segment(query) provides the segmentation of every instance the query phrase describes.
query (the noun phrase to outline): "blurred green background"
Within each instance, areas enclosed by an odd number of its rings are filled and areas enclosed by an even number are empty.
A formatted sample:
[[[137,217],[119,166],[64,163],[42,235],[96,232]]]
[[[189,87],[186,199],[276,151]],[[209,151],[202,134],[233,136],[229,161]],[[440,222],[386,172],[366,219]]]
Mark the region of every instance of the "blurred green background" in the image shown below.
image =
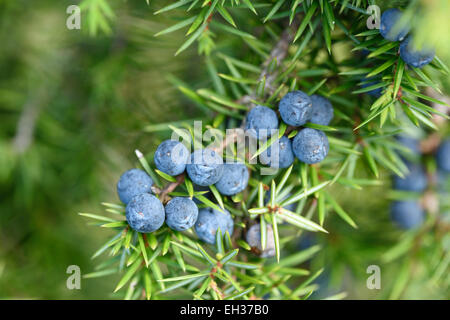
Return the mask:
[[[175,58],[174,53],[183,41],[184,33],[176,33],[155,39],[154,34],[172,24],[171,15],[153,16],[154,7],[142,1],[121,2],[117,8],[113,34],[91,37],[83,30],[67,30],[66,25],[66,9],[73,1],[50,1],[0,0],[0,298],[41,299],[106,299],[118,280],[115,276],[83,281],[81,290],[67,290],[66,285],[68,265],[79,265],[82,273],[92,272],[96,264],[89,258],[111,233],[90,226],[76,213],[101,211],[100,201],[116,201],[115,184],[122,171],[136,165],[134,149],[151,152],[162,137],[144,131],[145,125],[201,117],[201,112],[182,98],[164,75],[172,74],[187,82],[207,86],[206,70],[194,47]],[[353,191],[334,190],[341,193],[342,206],[354,214],[359,230],[350,230],[337,219],[330,220],[334,237],[318,239],[328,247],[321,259],[325,264],[352,272],[346,287],[350,298],[386,298],[384,291],[370,291],[365,288],[366,267],[394,244],[402,234],[390,224],[387,210],[388,200],[383,197],[383,187],[371,187],[355,196]],[[448,293],[431,288],[428,292],[420,285],[405,294],[406,298],[445,298]],[[386,273],[386,287],[395,279],[399,265]],[[383,178],[389,184],[386,173]]]
[[[190,51],[180,57],[172,56],[183,38],[182,34],[157,39],[152,36],[167,25],[169,17],[154,18],[152,9],[142,1],[133,1],[121,6],[114,34],[91,37],[83,30],[67,30],[66,25],[66,9],[73,1],[1,1],[0,6],[0,285],[0,298],[106,298],[113,288],[114,278],[82,282],[82,290],[66,290],[66,268],[72,264],[79,265],[83,274],[92,271],[93,263],[89,258],[109,233],[85,225],[86,221],[78,216],[78,212],[100,210],[100,201],[115,201],[115,184],[122,171],[135,165],[134,149],[153,150],[158,141],[157,135],[145,133],[143,129],[147,124],[180,120],[195,117],[199,111],[180,100],[180,96],[163,76],[170,73],[193,82],[203,70],[198,67],[196,51]]]

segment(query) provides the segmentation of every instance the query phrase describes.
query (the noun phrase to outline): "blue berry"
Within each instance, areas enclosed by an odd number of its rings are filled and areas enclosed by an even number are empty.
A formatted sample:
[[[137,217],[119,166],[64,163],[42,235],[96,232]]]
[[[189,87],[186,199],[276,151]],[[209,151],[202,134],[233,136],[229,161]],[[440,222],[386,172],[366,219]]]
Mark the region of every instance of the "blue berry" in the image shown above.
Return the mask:
[[[423,168],[419,165],[407,162],[406,164],[410,172],[403,178],[398,176],[394,176],[394,189],[399,190],[417,192],[421,192],[425,190],[427,186],[427,177],[425,172]]]
[[[450,173],[440,170],[439,169],[436,173],[436,177],[437,187],[439,193],[447,193],[450,188]]]
[[[207,192],[202,193],[202,195],[210,200],[211,200],[212,196],[212,194],[210,190],[209,186],[199,186],[195,184],[193,185],[195,193],[196,192],[207,191]],[[204,202],[202,202],[194,196],[193,201],[197,204],[201,204]]]
[[[132,169],[125,172],[120,178],[117,184],[117,192],[120,199],[124,204],[128,204],[129,201],[135,196],[144,193],[151,193],[151,186],[153,185],[153,181],[145,171],[138,169]]]
[[[285,123],[294,126],[299,126],[303,125],[311,119],[312,113],[312,102],[310,97],[305,93],[299,90],[298,90],[287,93],[282,99],[279,104],[279,110],[281,117]]]
[[[417,201],[411,200],[406,201],[396,201],[391,204],[391,217],[394,222],[402,229],[411,229],[415,228],[419,226],[423,223],[424,219],[424,212],[420,205]]]
[[[401,10],[395,9],[389,9],[383,12],[381,16],[380,27],[380,34],[386,39],[390,41],[400,41],[404,39],[408,33],[410,28],[407,26],[398,26],[397,23],[401,20],[402,14]]]
[[[334,115],[334,111],[332,105],[330,101],[324,97],[317,95],[313,95],[310,97],[312,104],[312,114],[310,122],[313,123],[328,126],[332,119]]]
[[[297,158],[301,161],[308,164],[314,164],[320,162],[327,156],[329,149],[329,143],[326,135],[322,131],[309,128],[305,128],[298,133],[294,138],[292,144],[294,153]]]
[[[420,155],[420,153],[421,153],[419,140],[409,136],[404,135],[400,135],[396,137],[397,142],[408,149],[409,149],[412,155]]]
[[[260,154],[260,160],[262,164],[275,168],[287,168],[293,163],[294,159],[294,155],[292,149],[292,144],[289,138],[284,135],[282,138],[275,142],[268,148]],[[274,152],[277,151],[278,155]]]
[[[382,87],[374,89],[373,89],[369,91],[365,92],[366,93],[371,96],[378,98],[382,95],[383,89]],[[379,83],[379,81],[370,81],[362,84],[361,85],[362,88],[366,88],[374,85]]]
[[[172,229],[178,231],[182,231],[186,230],[190,228],[194,225],[197,220],[198,214],[198,208],[194,201],[186,197],[175,197],[166,204],[165,208],[166,220],[166,224]]]
[[[446,139],[448,140],[443,141],[439,147],[436,153],[436,159],[438,167],[443,171],[449,173],[450,171],[450,139]]]
[[[223,173],[223,160],[218,153],[210,149],[207,148],[203,149],[195,150],[191,155],[190,163],[187,166],[187,172],[191,180],[196,184],[200,186],[208,186],[216,183],[222,177]]]
[[[162,204],[158,198],[148,193],[143,193],[134,197],[133,197],[126,207],[126,219],[131,228],[135,230],[142,233],[149,233],[154,231],[160,228],[163,224],[165,219],[165,215],[164,208]]]
[[[265,248],[266,249],[262,250],[261,239],[261,227],[259,223],[251,226],[247,232],[246,236],[246,240],[249,245],[257,250],[261,258],[269,258],[275,256],[276,251],[275,250],[275,246],[273,230],[271,224],[266,224],[266,243]]]
[[[249,134],[255,138],[260,139],[265,139],[271,136],[272,134],[271,130],[275,130],[278,129],[278,119],[276,113],[271,109],[267,107],[258,105],[250,110],[247,116],[246,121],[246,129]]]
[[[223,235],[228,231],[231,237],[234,227],[234,223],[230,213],[226,210],[223,212],[210,208],[204,208],[199,210],[198,218],[195,224],[195,230],[199,238],[204,241],[211,244],[215,244],[215,236],[218,229],[220,229]]]
[[[158,169],[163,172],[169,175],[174,176],[178,175],[184,172],[189,158],[189,152],[187,148],[180,142],[173,140],[166,140],[157,147],[154,158],[155,164]]]
[[[314,234],[309,232],[301,235],[297,245],[299,250],[305,250],[313,246],[318,244],[318,240]]]
[[[417,68],[421,68],[426,65],[430,63],[434,58],[435,53],[434,50],[427,48],[423,48],[421,51],[414,47],[413,41],[411,36],[408,36],[400,45],[400,56],[404,62],[413,67]]]
[[[219,181],[215,185],[217,189],[221,194],[229,196],[234,195],[242,191],[247,187],[249,178],[249,173],[247,167],[242,163],[225,163],[224,166],[223,174]]]

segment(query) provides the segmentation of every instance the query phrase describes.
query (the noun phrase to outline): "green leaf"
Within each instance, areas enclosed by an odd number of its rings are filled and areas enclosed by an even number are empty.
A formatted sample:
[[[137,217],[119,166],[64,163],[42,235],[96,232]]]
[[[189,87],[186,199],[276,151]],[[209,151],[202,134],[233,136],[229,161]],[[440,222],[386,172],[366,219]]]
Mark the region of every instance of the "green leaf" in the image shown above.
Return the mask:
[[[197,274],[192,274],[181,276],[171,278],[167,278],[158,280],[160,282],[169,282],[180,281],[184,280],[193,279],[209,275],[210,272],[208,271],[203,271],[205,272],[195,273]]]
[[[256,15],[258,15],[257,11],[255,9],[250,0],[243,0],[243,3]]]
[[[162,8],[155,12],[153,13],[156,15],[160,13],[166,12],[177,8],[182,6],[192,1],[193,0],[181,0]]]
[[[371,58],[372,58],[377,56],[388,51],[389,50],[399,45],[398,44],[397,42],[389,42],[384,45],[376,50],[372,52],[366,57]]]
[[[376,68],[376,69],[372,71],[368,74],[367,73],[366,78],[369,78],[385,70],[391,66],[396,62],[396,58],[392,58]]]
[[[128,225],[126,221],[115,221],[117,222],[112,222],[100,225],[102,226],[100,227],[107,228],[113,228],[124,227]]]
[[[322,18],[322,29],[325,42],[327,49],[329,54],[331,54],[331,33],[330,28],[327,22]]]
[[[172,182],[176,182],[176,178],[165,173],[157,169],[155,169],[155,172],[160,176],[166,180]]]
[[[202,255],[211,265],[214,265],[218,262],[213,258],[205,251],[201,245],[197,243],[198,244],[196,244],[199,251]]]
[[[351,226],[356,229],[357,229],[357,226],[353,220],[342,208],[334,199],[335,198],[331,197],[327,192],[326,194],[327,200],[334,209],[339,216],[346,222]]]
[[[160,31],[154,35],[156,37],[170,33],[178,30],[183,28],[192,23],[195,19],[195,17],[191,17],[175,24],[165,29]]]
[[[278,226],[277,219],[276,220],[277,215],[272,215],[272,226],[273,230],[274,242],[276,254],[277,263],[278,262],[280,261],[280,253],[281,249],[280,248],[280,243],[278,230]]]
[[[90,218],[97,220],[103,221],[114,222],[118,222],[118,221],[107,217],[94,214],[88,213],[78,213],[79,215]]]
[[[218,11],[223,18],[229,23],[236,28],[238,28],[237,27],[232,17],[228,12],[223,6],[219,5],[217,8]]]
[[[298,192],[281,203],[280,206],[285,207],[290,204],[297,202],[306,197],[314,193],[319,191],[328,185],[332,181],[325,181],[318,185],[308,189],[304,189]]]
[[[306,27],[309,23],[317,7],[317,1],[314,1],[311,6],[310,6],[297,31],[293,42],[297,42],[296,41],[302,34],[306,28]]]
[[[232,295],[225,298],[227,300],[233,300],[239,298],[248,294],[249,293],[254,290],[254,287],[251,287],[247,289]]]
[[[280,212],[276,215],[278,216],[285,221],[296,226],[307,230],[316,232],[319,231],[323,232],[328,233],[324,228],[308,219],[307,219],[288,210],[283,208],[280,208]]]
[[[187,49],[196,39],[200,37],[200,36],[203,32],[205,30],[206,26],[204,23],[200,28],[187,39],[177,51],[175,54],[175,56]]]
[[[221,212],[224,212],[222,208],[218,206],[207,198],[205,196],[201,195],[196,195],[195,197],[200,201],[209,207],[210,207],[217,210]]]
[[[333,132],[338,131],[338,129],[328,126],[317,124],[309,122],[305,124],[304,127],[315,129],[323,131]]]
[[[401,58],[399,57],[397,61],[396,73],[395,74],[394,82],[393,99],[396,99],[402,80],[403,72],[404,72],[405,64]]]
[[[147,252],[145,244],[143,237],[141,233],[136,233],[138,234],[138,238],[140,249],[144,259],[146,265],[148,268],[148,259]]]
[[[375,162],[370,152],[370,148],[367,146],[366,145],[363,149],[363,153],[368,164],[370,168],[374,174],[377,178],[379,177],[379,173]]]
[[[122,288],[131,278],[137,271],[141,265],[141,262],[142,261],[138,260],[133,263],[133,264],[127,271],[121,279],[118,284],[114,291],[115,292],[116,292]]]
[[[224,265],[237,255],[239,251],[239,249],[235,249],[231,251],[223,257],[220,261],[223,265]]]
[[[278,11],[285,1],[286,0],[278,0],[273,6],[272,8],[266,17],[264,18],[263,23],[265,23]]]

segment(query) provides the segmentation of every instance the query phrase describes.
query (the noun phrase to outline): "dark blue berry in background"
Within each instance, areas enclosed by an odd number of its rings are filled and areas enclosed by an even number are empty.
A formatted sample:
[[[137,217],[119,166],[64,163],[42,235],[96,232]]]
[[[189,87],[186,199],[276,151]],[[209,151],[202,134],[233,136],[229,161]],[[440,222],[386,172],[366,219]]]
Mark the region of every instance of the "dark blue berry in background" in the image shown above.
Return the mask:
[[[210,190],[209,186],[200,186],[195,184],[193,185],[195,193],[196,192],[207,191],[207,192],[202,193],[202,195],[210,200],[211,200],[212,196],[212,194]],[[194,196],[193,200],[196,204],[200,204],[203,203]]]
[[[174,176],[178,175],[184,172],[189,158],[190,153],[186,147],[180,142],[172,140],[166,140],[157,147],[154,158],[155,164],[158,169],[163,172],[169,175]]]
[[[219,181],[215,185],[217,189],[220,193],[224,195],[231,196],[236,194],[242,191],[247,187],[249,178],[249,173],[247,167],[242,163],[225,163],[224,168],[223,174]]]
[[[450,188],[450,173],[440,170],[439,169],[436,173],[436,176],[437,190],[439,193],[446,194],[449,192]]]
[[[435,53],[434,50],[427,48],[423,48],[420,50],[414,48],[413,40],[411,36],[408,36],[400,45],[400,56],[404,62],[413,67],[417,68],[421,68],[426,65],[430,63],[434,58]]]
[[[195,150],[191,155],[190,163],[187,166],[187,172],[191,180],[196,184],[200,186],[208,186],[216,183],[222,177],[223,173],[223,160],[221,156],[217,153],[210,149],[206,148],[204,149]]]
[[[450,139],[447,139],[442,142],[439,147],[436,153],[436,161],[439,168],[441,170],[447,173],[450,173]]]
[[[145,233],[149,233],[158,230],[163,224],[165,219],[165,215],[164,208],[162,204],[158,198],[151,194],[147,193],[143,193],[132,198],[126,207],[126,219],[131,228],[138,232]]]
[[[327,136],[321,131],[309,128],[305,128],[298,133],[294,138],[292,142],[293,150],[296,157],[301,161],[308,164],[314,164],[320,162],[327,156],[329,149],[329,144]]]
[[[266,249],[262,250],[261,237],[261,227],[259,223],[251,226],[247,232],[246,237],[247,242],[252,248],[256,248],[260,253],[260,258],[269,258],[275,256],[276,253],[275,248],[275,244],[273,230],[271,224],[266,224],[266,243],[265,248]]]
[[[304,231],[302,235],[301,235],[297,245],[299,250],[305,250],[313,246],[318,244],[318,240],[316,235],[315,234],[310,232]]]
[[[381,16],[380,25],[380,34],[386,39],[390,41],[400,41],[405,38],[409,31],[409,27],[405,25],[405,26],[396,25],[400,20],[402,16],[402,12],[400,10],[393,8],[394,9],[389,9],[383,12]]]
[[[293,163],[294,159],[294,155],[292,149],[292,144],[289,138],[284,135],[278,142],[274,142],[271,146],[261,153],[259,158],[262,164],[269,166],[273,168],[287,168]],[[278,156],[276,156],[276,151],[278,151]]]
[[[194,201],[189,198],[185,197],[175,197],[168,202],[165,207],[166,220],[166,224],[172,229],[178,231],[184,231],[190,228],[194,225],[197,220],[198,216],[198,208]]]
[[[128,204],[129,201],[135,196],[144,193],[151,193],[151,186],[153,185],[153,181],[150,177],[145,171],[138,169],[132,169],[125,172],[120,178],[117,184],[117,192],[120,199],[124,204]]]
[[[391,218],[400,228],[405,229],[412,229],[418,227],[423,224],[424,218],[424,211],[418,202],[413,200],[408,200],[406,201],[394,201],[391,205]]]
[[[328,126],[332,119],[334,115],[334,111],[331,102],[326,98],[319,95],[311,95],[312,107],[312,115],[310,121],[311,123]]]
[[[198,218],[195,225],[195,229],[196,233],[200,239],[210,244],[214,244],[217,230],[220,228],[222,235],[225,235],[226,231],[228,231],[231,237],[234,227],[234,223],[230,213],[226,210],[223,212],[210,208],[204,208],[199,210]]]
[[[303,125],[311,119],[312,113],[312,102],[310,97],[305,93],[299,90],[298,90],[287,93],[282,99],[279,104],[279,111],[281,117],[285,123],[294,126],[299,126]]]
[[[246,119],[246,123],[245,127],[248,131],[251,136],[258,139],[265,139],[271,136],[272,132],[270,131],[273,130],[278,129],[278,119],[275,111],[267,107],[263,106],[257,106],[252,108],[248,114]]]
[[[383,89],[381,86],[380,88],[378,88],[365,92],[366,93],[371,96],[378,98],[382,95]],[[369,81],[371,82],[366,82],[362,84],[361,85],[362,88],[367,88],[376,84],[380,82],[376,81]]]
[[[403,178],[398,176],[394,176],[394,189],[399,190],[405,191],[422,192],[426,189],[427,185],[427,177],[425,171],[421,165],[416,164],[407,162],[406,164],[410,172]]]
[[[396,138],[397,142],[409,150],[410,150],[411,155],[413,155],[417,156],[421,154],[420,145],[420,141],[417,139],[409,136],[403,135],[397,135]]]

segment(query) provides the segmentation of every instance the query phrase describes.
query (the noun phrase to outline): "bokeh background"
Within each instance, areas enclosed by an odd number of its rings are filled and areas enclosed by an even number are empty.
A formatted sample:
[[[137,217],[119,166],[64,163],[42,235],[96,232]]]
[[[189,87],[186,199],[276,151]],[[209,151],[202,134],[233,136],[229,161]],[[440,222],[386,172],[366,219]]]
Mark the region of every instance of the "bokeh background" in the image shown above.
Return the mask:
[[[77,1],[50,1],[0,0],[0,299],[108,299],[118,279],[114,276],[82,281],[82,290],[67,290],[66,285],[68,265],[79,265],[82,273],[93,272],[95,264],[90,257],[111,233],[91,227],[76,213],[101,211],[101,201],[116,201],[115,184],[121,173],[137,163],[134,153],[136,148],[150,153],[165,135],[145,131],[148,125],[203,117],[203,112],[184,99],[170,82],[171,75],[190,83],[207,86],[207,72],[194,47],[175,57],[174,53],[185,38],[182,32],[156,38],[154,34],[172,24],[171,14],[154,16],[155,8],[162,6],[139,1],[121,1],[115,8],[114,28],[99,26],[100,32],[94,37],[85,30],[68,30],[66,26],[66,8]],[[366,290],[366,266],[378,262],[382,253],[392,247],[403,234],[389,222],[388,206],[390,201],[385,197],[386,186],[373,186],[355,195],[354,191],[334,190],[347,212],[352,212],[360,229],[352,231],[338,219],[330,219],[332,237],[312,239],[325,245],[323,253],[312,265],[325,264],[338,275],[333,277],[331,272],[323,282],[330,283],[330,292],[346,289],[349,298],[387,298],[403,265],[393,264],[382,268],[383,274],[382,290]],[[425,278],[404,292],[403,298],[447,298],[449,293],[428,285]],[[444,90],[449,93],[448,79],[443,78]],[[389,186],[389,176],[382,173],[383,181]]]

